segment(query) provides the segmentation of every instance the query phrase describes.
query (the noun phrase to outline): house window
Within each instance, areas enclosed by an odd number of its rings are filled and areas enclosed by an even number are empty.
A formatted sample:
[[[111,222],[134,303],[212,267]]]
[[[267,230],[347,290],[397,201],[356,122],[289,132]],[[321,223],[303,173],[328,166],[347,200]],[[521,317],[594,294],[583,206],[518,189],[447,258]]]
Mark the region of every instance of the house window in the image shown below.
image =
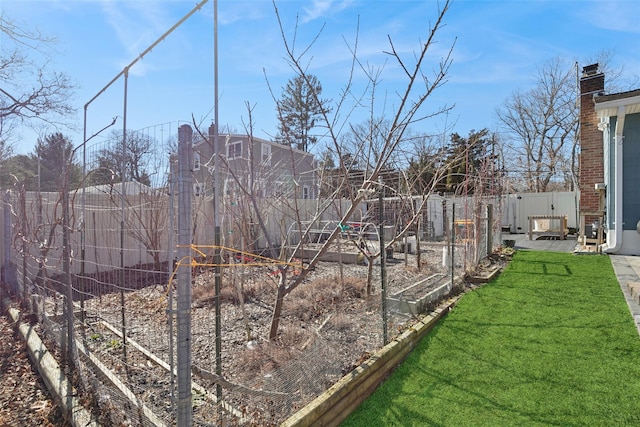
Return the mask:
[[[196,171],[200,169],[201,164],[200,153],[196,152],[194,152],[193,155],[193,170]]]
[[[302,191],[302,198],[305,199],[309,199],[310,197],[310,190],[309,186],[305,185],[304,184]]]
[[[194,184],[193,187],[193,193],[195,197],[199,197],[204,195],[204,186],[201,184]]]
[[[237,140],[239,141],[232,141],[228,143],[227,148],[227,158],[229,159],[236,158],[240,158],[242,155],[242,140]]]
[[[262,144],[262,149],[261,147],[262,153],[262,165],[267,166],[271,166],[271,145],[267,144]]]

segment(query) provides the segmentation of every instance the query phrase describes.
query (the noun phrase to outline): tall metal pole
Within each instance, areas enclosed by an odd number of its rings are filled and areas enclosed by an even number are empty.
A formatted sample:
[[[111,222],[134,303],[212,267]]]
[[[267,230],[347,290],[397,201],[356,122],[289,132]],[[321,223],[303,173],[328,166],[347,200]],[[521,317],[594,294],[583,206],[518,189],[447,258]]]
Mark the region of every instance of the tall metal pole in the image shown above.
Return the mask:
[[[381,177],[379,180],[379,234],[380,255],[381,281],[382,314],[383,328],[383,342],[385,346],[388,342],[387,307],[386,282],[386,255],[384,233],[384,187]]]
[[[83,141],[82,145],[83,149],[83,167],[82,178],[83,180],[81,197],[82,213],[81,217],[82,221],[80,231],[81,247],[80,247],[81,277],[81,281],[82,285],[80,294],[81,302],[81,319],[83,323],[85,319],[85,312],[84,305],[85,293],[87,290],[85,285],[86,283],[85,277],[86,269],[85,262],[86,264],[86,226],[87,222],[86,213],[86,185],[85,180],[87,176],[86,152],[87,136],[87,107],[84,108],[83,129]]]
[[[154,48],[197,11],[201,9],[209,0],[204,0],[199,3],[188,13],[148,47],[131,62],[120,71],[116,76],[85,104],[85,111],[89,105],[110,87],[117,80],[126,73],[139,61],[143,59],[145,55],[151,52]]]
[[[71,252],[70,245],[69,190],[68,192],[69,182],[70,166],[72,162],[72,158],[66,159],[65,153],[63,152],[63,172],[66,176],[63,177],[62,201],[63,215],[62,227],[63,235],[63,268],[66,284],[67,340],[67,366],[71,374],[75,369],[75,362],[76,356],[74,336],[73,301],[73,291],[70,264]]]
[[[452,203],[451,224],[451,230],[450,253],[450,273],[451,287],[453,290],[454,283],[455,253],[455,241],[456,237],[455,218],[455,202]]]
[[[173,286],[170,280],[176,267],[174,253],[174,247],[175,243],[174,238],[174,215],[175,211],[174,207],[175,187],[175,172],[169,172],[169,219],[168,242],[168,253],[167,257],[168,273],[167,279],[168,293],[168,307],[167,312],[168,318],[169,340],[169,354],[170,376],[171,400],[171,413],[174,414],[175,406],[175,379],[174,346],[174,319],[175,313],[173,299]],[[170,171],[174,170],[172,165],[170,165]]]
[[[221,339],[221,314],[220,310],[221,274],[221,253],[220,249],[221,241],[220,216],[220,187],[221,187],[218,158],[221,151],[219,144],[219,129],[218,116],[219,112],[218,103],[218,24],[217,7],[218,1],[214,0],[214,136],[214,217],[214,265],[215,307],[215,341],[216,363],[215,369],[217,375],[222,376]],[[220,384],[216,384],[216,394],[218,406],[221,409],[222,392],[222,388]],[[217,413],[221,413],[220,409]]]
[[[4,237],[3,241],[4,253],[4,269],[2,269],[2,280],[9,285],[12,291],[18,293],[17,277],[12,273],[16,272],[11,259],[11,245],[12,241],[11,228],[11,191],[7,189],[4,195],[3,215],[4,217]]]
[[[120,199],[121,209],[120,232],[120,291],[121,313],[122,338],[123,344],[123,357],[125,361],[125,370],[128,365],[127,360],[126,317],[124,292],[125,282],[125,258],[124,254],[125,236],[125,204],[126,192],[125,188],[126,184],[126,143],[127,121],[127,106],[128,84],[128,67],[124,73],[123,117],[123,128],[120,169],[121,177],[121,190]]]
[[[192,139],[193,129],[186,124],[179,127],[178,156],[178,256],[179,262],[177,274],[177,380],[178,389],[177,410],[177,427],[192,427],[192,404],[191,381],[192,352],[191,347],[191,301],[192,297],[190,252],[191,232],[193,178],[191,174],[192,156]]]

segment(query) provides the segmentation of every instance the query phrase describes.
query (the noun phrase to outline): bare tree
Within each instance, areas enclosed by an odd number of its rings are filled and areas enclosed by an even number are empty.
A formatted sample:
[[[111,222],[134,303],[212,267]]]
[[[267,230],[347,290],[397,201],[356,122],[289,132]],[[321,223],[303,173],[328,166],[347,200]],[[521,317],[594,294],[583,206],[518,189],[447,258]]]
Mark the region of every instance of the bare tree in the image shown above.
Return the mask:
[[[127,218],[126,227],[129,234],[144,246],[146,251],[153,259],[154,267],[155,271],[162,271],[162,263],[160,250],[166,242],[166,237],[168,221],[169,201],[168,195],[164,192],[158,189],[150,189],[140,193],[136,196],[126,196]],[[132,199],[135,200],[136,207],[133,204]]]
[[[167,234],[169,197],[166,190],[168,176],[162,173],[166,168],[165,151],[160,147],[163,142],[156,141],[143,131],[128,131],[123,154],[122,130],[113,130],[104,147],[97,150],[91,160],[90,171],[85,178],[85,183],[95,186],[94,192],[101,194],[115,207],[125,206],[124,220],[127,234],[141,244],[152,259],[156,270],[162,271],[161,249]],[[111,211],[116,218],[120,215],[118,208]]]
[[[571,190],[577,189],[578,177],[578,95],[579,90],[577,86],[578,61],[566,61],[562,58],[553,58],[539,67],[534,75],[534,86],[528,91],[516,90],[496,111],[499,119],[506,131],[504,146],[505,161],[510,163],[506,168],[516,173],[527,191],[540,192],[561,188]],[[585,63],[599,63],[601,68],[607,75],[608,87],[614,91],[624,90],[624,84],[621,80],[622,70],[611,66],[613,55],[612,51],[601,51]]]
[[[13,148],[11,142],[11,136],[15,128],[15,121],[9,120],[9,117],[0,117],[0,162],[2,162],[8,158],[13,154]]]
[[[441,159],[442,150],[438,149],[433,143],[432,138],[426,136],[421,141],[416,144],[412,154],[409,157],[409,161],[405,173],[405,179],[407,182],[407,187],[411,189],[416,194],[423,194],[431,190],[438,169],[442,163],[442,157]]]
[[[38,147],[41,153],[55,153],[50,163],[55,165],[58,175],[47,190],[54,194],[49,199],[46,207],[39,190],[34,200],[27,204],[27,189],[24,182],[16,180],[15,187],[17,198],[17,206],[14,219],[17,231],[13,238],[13,244],[23,258],[25,264],[28,258],[38,263],[39,267],[36,275],[32,280],[35,285],[42,287],[41,292],[49,285],[48,269],[52,267],[48,258],[51,252],[61,251],[63,255],[69,250],[70,242],[64,243],[64,233],[67,239],[77,223],[75,213],[69,205],[69,190],[73,189],[78,183],[79,166],[74,161],[75,150],[71,150],[70,142],[60,134],[53,134],[46,138],[47,143]],[[35,163],[35,156],[31,156],[30,160]],[[71,258],[71,252],[67,252],[66,257]]]
[[[153,165],[148,164],[149,159],[153,154],[153,149],[155,142],[150,136],[140,132],[134,131],[127,131],[127,135],[123,159],[122,136],[122,131],[113,130],[110,135],[108,146],[97,152],[96,159],[99,167],[106,171],[120,171],[124,165],[124,176],[125,180],[132,180],[147,185],[151,185],[150,170]],[[119,172],[113,177],[109,174],[95,173],[92,182],[95,184],[105,184],[109,183],[114,179],[117,181],[123,180]]]
[[[243,196],[243,209],[251,209],[250,221],[264,241],[268,255],[273,259],[281,259],[277,266],[277,288],[273,308],[269,339],[276,340],[285,298],[305,280],[323,256],[343,234],[345,225],[357,214],[362,202],[382,189],[378,181],[392,166],[398,166],[403,160],[408,166],[408,146],[416,142],[409,129],[411,125],[446,112],[451,107],[439,106],[425,112],[430,95],[445,83],[451,60],[453,46],[430,74],[425,71],[428,55],[449,8],[449,1],[438,10],[435,22],[428,30],[426,41],[420,43],[420,50],[405,57],[395,48],[393,41],[389,38],[389,52],[383,52],[391,58],[406,80],[405,89],[397,93],[396,110],[383,117],[375,117],[376,88],[381,84],[383,70],[366,68],[358,61],[357,40],[349,48],[352,55],[351,74],[338,98],[330,108],[314,89],[312,78],[303,55],[312,48],[313,42],[299,53],[288,40],[276,6],[274,8],[279,22],[288,62],[298,77],[310,90],[309,94],[320,107],[319,125],[327,129],[328,149],[337,156],[340,162],[336,185],[324,201],[318,201],[312,220],[308,221],[294,192],[270,201],[260,195],[258,176],[261,168],[254,168],[251,156],[247,160],[248,170],[244,173],[234,172],[224,155],[219,156],[224,169],[228,169],[235,186],[233,192]],[[408,188],[413,182],[400,173],[398,181],[403,183],[385,186],[393,189],[386,194],[402,194],[407,204],[406,215],[400,224],[394,224],[394,236],[383,248],[371,249],[370,260],[378,257],[401,236],[414,226],[439,177],[433,180],[434,185],[415,200],[409,194],[414,190]],[[315,254],[303,268],[295,262],[296,254],[310,239],[315,227],[327,210],[334,208],[339,196],[346,197],[345,209],[340,209],[340,225],[327,230],[327,235]],[[278,238],[267,225],[270,210],[279,209],[284,212],[285,207],[292,213],[292,219],[300,237],[295,245],[284,252],[278,242]],[[366,171],[359,183],[346,192],[345,187],[349,181],[349,171],[355,163],[346,161],[345,136],[341,133],[344,128],[351,131],[350,154],[364,165]],[[370,118],[364,125],[351,127],[349,120],[355,106],[348,105],[354,99],[353,105],[361,107],[366,96],[370,101]],[[368,84],[363,94],[354,93],[353,76],[359,70],[363,72]],[[252,147],[253,131],[252,108],[248,105],[249,119],[244,126]],[[296,174],[295,156],[291,147],[289,170]],[[374,148],[369,142],[373,136],[377,140]],[[201,136],[211,142],[211,138],[201,132]],[[278,102],[272,91],[273,100]]]
[[[0,53],[0,140],[4,146],[8,143],[17,122],[35,126],[39,124],[52,125],[53,127],[68,126],[68,117],[74,110],[69,101],[73,86],[68,75],[51,70],[48,52],[55,40],[44,36],[36,31],[32,31],[12,20],[3,13],[0,16],[0,32],[6,36],[3,41],[3,49]]]
[[[449,8],[449,1],[439,9],[434,25],[428,29],[427,39],[421,44],[420,50],[405,59],[389,37],[389,51],[385,52],[402,72],[406,80],[405,90],[398,93],[396,101],[397,109],[388,117],[388,129],[381,138],[381,142],[375,162],[371,164],[370,173],[350,200],[350,205],[343,213],[341,223],[345,225],[358,209],[359,203],[378,189],[378,178],[405,141],[407,130],[411,124],[446,111],[448,107],[439,107],[432,112],[424,113],[425,103],[432,93],[445,83],[451,60],[452,47],[446,56],[440,60],[432,75],[427,75],[425,71],[427,54],[435,41],[435,36],[443,24],[444,17]],[[354,98],[359,101],[363,96],[352,93],[353,88],[352,79],[359,66],[369,81],[367,92],[371,100],[375,100],[375,88],[381,82],[381,70],[373,70],[362,67],[358,59],[357,39],[351,48],[352,58],[352,71],[339,99],[335,101],[333,108],[322,107],[321,123],[327,130],[327,137],[334,153],[343,154],[340,131],[344,127],[340,120],[348,120],[350,114],[342,114],[348,101]],[[269,336],[273,341],[277,336],[285,297],[299,286],[341,233],[341,227],[335,227],[317,253],[300,273],[290,277],[288,265],[281,265]],[[300,54],[288,40],[277,9],[274,5],[286,51],[286,57],[292,69],[309,87],[313,88],[303,55],[310,50],[313,44],[302,49]],[[319,93],[310,93],[319,105],[323,105]],[[310,232],[311,226],[304,227],[300,225],[305,234]],[[256,212],[261,229],[266,232],[259,219],[260,215]],[[378,123],[373,118],[373,108],[371,124]],[[316,214],[322,213],[322,207]],[[329,205],[324,204],[324,210]]]
[[[512,137],[511,149],[514,154],[517,169],[521,170],[529,191],[538,192],[546,191],[551,181],[561,176],[562,168],[567,162],[572,142],[577,131],[577,119],[578,109],[576,103],[575,80],[574,68],[566,64],[559,57],[544,64],[535,75],[536,84],[530,91],[515,91],[497,111],[499,119]]]

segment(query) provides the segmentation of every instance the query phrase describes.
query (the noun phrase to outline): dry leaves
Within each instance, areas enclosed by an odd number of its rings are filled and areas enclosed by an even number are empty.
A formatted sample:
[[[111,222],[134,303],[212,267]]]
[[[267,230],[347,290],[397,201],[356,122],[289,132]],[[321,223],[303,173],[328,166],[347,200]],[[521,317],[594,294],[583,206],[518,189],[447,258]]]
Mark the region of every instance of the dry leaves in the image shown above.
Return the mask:
[[[33,369],[27,354],[25,345],[14,331],[12,324],[3,312],[0,319],[0,427],[27,426],[53,426],[57,427],[66,425],[59,410],[52,401],[44,384],[37,373]]]

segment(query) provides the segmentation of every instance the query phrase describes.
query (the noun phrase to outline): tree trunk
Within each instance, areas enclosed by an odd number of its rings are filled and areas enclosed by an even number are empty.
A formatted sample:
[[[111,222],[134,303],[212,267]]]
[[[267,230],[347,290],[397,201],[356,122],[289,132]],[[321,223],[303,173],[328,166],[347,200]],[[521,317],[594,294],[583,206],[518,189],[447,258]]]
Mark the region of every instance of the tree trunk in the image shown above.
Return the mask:
[[[269,335],[269,340],[272,341],[276,339],[278,331],[280,318],[282,311],[284,299],[287,294],[286,281],[286,270],[281,268],[280,274],[280,278],[278,286],[277,293],[276,301],[274,305],[271,324]]]
[[[365,260],[366,259],[368,263],[367,278],[366,291],[366,295],[369,296],[372,294],[373,290],[372,282],[373,270],[373,262],[374,258],[372,257],[366,256]]]
[[[160,258],[160,254],[158,250],[154,250],[153,252],[154,268],[155,271],[158,272],[162,271],[162,261]]]

